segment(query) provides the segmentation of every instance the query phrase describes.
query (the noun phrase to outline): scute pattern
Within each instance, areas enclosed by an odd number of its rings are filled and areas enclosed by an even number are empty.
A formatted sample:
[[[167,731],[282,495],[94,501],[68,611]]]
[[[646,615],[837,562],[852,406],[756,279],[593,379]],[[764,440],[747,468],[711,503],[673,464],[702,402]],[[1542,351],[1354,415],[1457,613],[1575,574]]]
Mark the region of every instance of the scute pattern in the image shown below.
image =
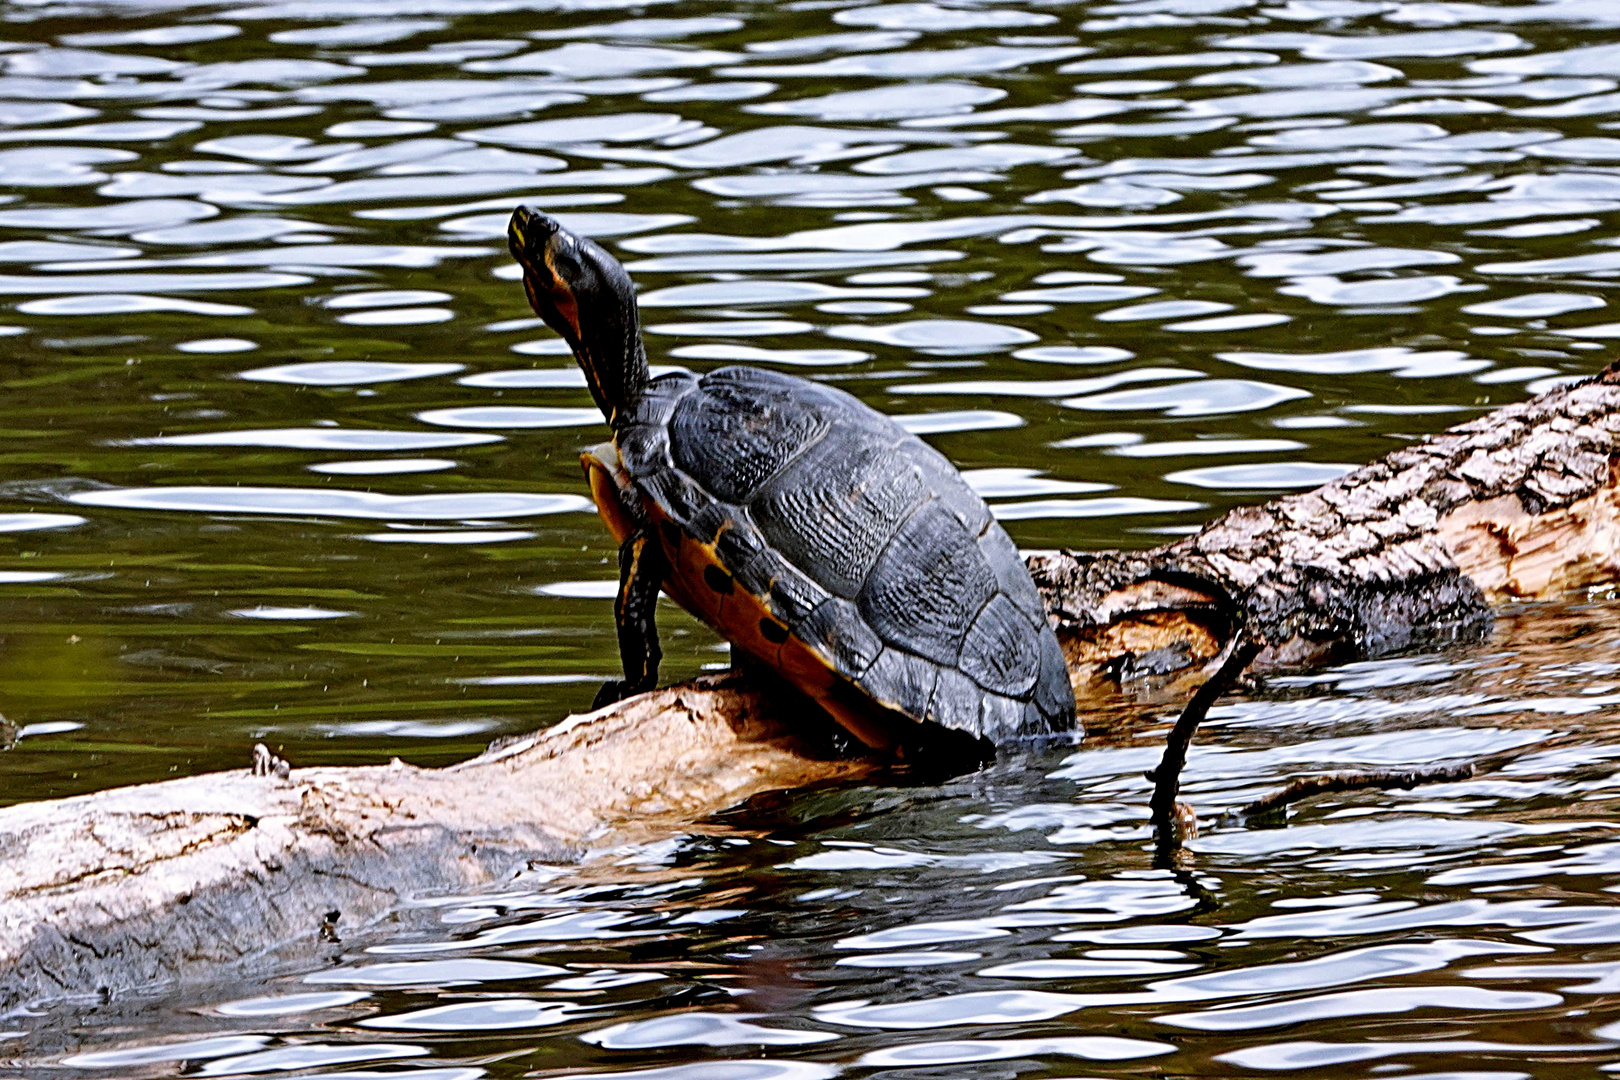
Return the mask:
[[[1074,705],[1074,694],[1065,657],[1055,635],[1049,632],[1040,635],[1040,671],[1035,685],[1032,703],[1047,720],[1047,731],[1062,730],[1051,719],[1064,715],[1065,710],[1072,712]]]
[[[661,508],[665,516],[681,524],[705,542],[713,541],[713,533],[701,534],[694,530],[692,523],[704,509],[713,505],[714,499],[684,474],[677,469],[661,469],[644,475],[631,473],[645,498]]]
[[[740,510],[737,506],[712,500],[695,510],[683,523],[690,533],[706,543],[718,544],[724,530],[730,529],[737,520]]]
[[[987,529],[979,536],[978,543],[996,577],[1000,589],[1036,630],[1047,625],[1047,611],[1021,556],[1011,539],[1000,527]]]
[[[619,434],[615,441],[622,462],[627,470],[634,475],[644,475],[656,469],[666,468],[672,463],[669,456],[668,430],[665,426],[639,425],[626,426]]]
[[[758,555],[766,550],[766,540],[743,515],[734,512],[717,534],[715,545],[717,557],[721,563],[732,570],[734,576],[739,576],[736,571],[751,564]]]
[[[770,605],[773,612],[791,627],[797,627],[808,615],[829,598],[828,594],[802,572],[772,552],[761,556],[760,561],[771,559],[769,582]],[[763,589],[758,595],[764,595]]]
[[[1026,697],[1035,684],[1040,663],[1039,638],[1030,632],[1029,623],[1006,595],[997,594],[981,609],[968,631],[960,655],[960,669],[984,689],[1017,697]]]
[[[890,441],[877,438],[871,431],[853,431],[846,437],[823,440],[802,454],[758,493],[749,509],[770,543],[794,564],[804,568],[828,592],[852,600],[860,591],[881,551],[904,520],[929,497],[920,472]]]
[[[877,561],[857,601],[863,618],[887,641],[945,665],[957,666],[964,638],[975,616],[997,590],[996,580],[976,542],[954,515],[939,502],[929,502],[906,520]]]
[[[739,587],[750,594],[767,599],[767,604],[784,622],[789,620],[775,600],[775,581],[786,574],[789,569],[777,553],[767,546],[762,546],[758,551],[733,563],[729,555],[722,553],[719,557],[734,569],[734,575]],[[798,611],[799,617],[811,610],[824,597],[816,596],[811,603],[801,605]]]
[[[913,448],[908,456],[919,470],[926,485],[938,501],[955,515],[969,535],[980,536],[993,522],[993,517],[985,503],[943,454],[912,436]],[[1017,566],[1022,567],[1022,558],[1018,557]],[[995,531],[1006,536],[998,527]]]
[[[673,372],[650,381],[637,402],[633,413],[628,422],[666,430],[676,406],[681,399],[696,389],[699,383],[698,377],[688,372]]]
[[[839,598],[829,598],[796,625],[790,623],[790,630],[831,659],[839,673],[850,678],[858,678],[866,673],[884,650],[883,643],[861,618],[854,604]]]
[[[619,429],[620,456],[646,502],[684,534],[710,545],[737,589],[764,600],[772,618],[822,657],[847,686],[891,711],[993,741],[1072,728],[1075,710],[1065,662],[1022,558],[986,506],[942,455],[841,390],[791,376],[752,368],[724,368],[699,378],[682,372],[655,380]]]
[[[779,378],[758,378],[755,369],[727,368],[702,379],[695,391],[678,401],[670,422],[673,459],[679,468],[724,503],[748,502],[756,491],[809,446],[824,437],[831,425],[814,403],[805,400]]]
[[[993,693],[984,693],[980,701],[979,728],[980,734],[998,744],[1008,738],[1027,733],[1024,720],[1025,702]]]
[[[926,718],[949,728],[977,736],[982,735],[979,720],[979,698],[983,689],[957,668],[940,667],[932,699],[929,703]]]
[[[884,649],[859,681],[859,685],[877,700],[912,717],[926,717],[941,667],[902,649],[889,647]]]

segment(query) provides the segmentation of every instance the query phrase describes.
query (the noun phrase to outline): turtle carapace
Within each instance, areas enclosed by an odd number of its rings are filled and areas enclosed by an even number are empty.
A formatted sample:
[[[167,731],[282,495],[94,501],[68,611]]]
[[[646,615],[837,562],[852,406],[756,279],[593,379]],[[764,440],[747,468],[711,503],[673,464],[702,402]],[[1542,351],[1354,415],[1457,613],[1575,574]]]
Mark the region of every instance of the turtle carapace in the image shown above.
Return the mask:
[[[593,241],[574,235],[544,213],[520,207],[510,221],[509,242],[533,310],[567,341],[614,436],[582,457],[594,501],[620,547],[616,624],[625,677],[603,685],[597,706],[655,687],[660,656],[654,614],[659,590],[815,700],[864,744],[884,751],[927,743],[930,721],[991,747],[1007,739],[1072,730],[1076,709],[1064,657],[1024,562],[983,502],[942,454],[839,388],[745,365],[649,377],[632,282],[622,266]]]

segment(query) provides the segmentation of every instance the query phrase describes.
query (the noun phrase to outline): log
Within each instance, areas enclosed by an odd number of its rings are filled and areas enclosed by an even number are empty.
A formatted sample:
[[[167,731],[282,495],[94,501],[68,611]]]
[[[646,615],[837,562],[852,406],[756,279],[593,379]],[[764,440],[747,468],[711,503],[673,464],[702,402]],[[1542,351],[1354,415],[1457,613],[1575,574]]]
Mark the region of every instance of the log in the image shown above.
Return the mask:
[[[1059,629],[1082,705],[1134,680],[1204,670],[1240,631],[1264,646],[1254,666],[1273,668],[1374,657],[1405,649],[1479,637],[1490,627],[1492,604],[1555,599],[1616,578],[1620,558],[1620,371],[1614,364],[1592,379],[1502,408],[1437,436],[1428,437],[1312,491],[1232,511],[1182,540],[1149,551],[1045,552],[1029,556],[1030,567]]]
[[[529,863],[576,860],[613,845],[672,835],[758,792],[870,776],[878,765],[821,751],[780,695],[763,693],[728,675],[661,690],[561,724],[448,769],[382,767],[243,770],[0,809],[0,1012],[25,1003],[167,991],[182,984],[312,963],[333,940],[362,930],[409,896],[471,889],[501,880]],[[1611,368],[1592,380],[1512,406],[1413,445],[1309,493],[1233,511],[1186,539],[1147,552],[1035,552],[1028,560],[1067,652],[1083,715],[1120,700],[1120,689],[1143,681],[1168,685],[1204,672],[1240,633],[1260,648],[1256,665],[1287,666],[1364,656],[1485,633],[1493,602],[1549,599],[1615,577],[1620,535],[1620,374]]]
[[[410,896],[476,889],[505,879],[534,862],[574,862],[595,850],[669,836],[756,793],[867,775],[873,763],[829,757],[776,719],[763,695],[728,677],[712,677],[646,694],[525,737],[453,767],[429,770],[405,765],[278,770],[273,760],[245,769],[0,809],[0,1012],[29,1003],[168,992],[185,984],[317,964],[334,940],[362,930]]]

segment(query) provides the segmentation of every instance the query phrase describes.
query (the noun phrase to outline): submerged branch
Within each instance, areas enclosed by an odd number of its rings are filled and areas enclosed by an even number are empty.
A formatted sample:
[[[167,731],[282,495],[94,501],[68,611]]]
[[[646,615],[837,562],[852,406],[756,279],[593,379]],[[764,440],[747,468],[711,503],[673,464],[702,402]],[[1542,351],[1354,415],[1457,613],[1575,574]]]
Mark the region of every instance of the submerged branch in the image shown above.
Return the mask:
[[[1424,784],[1452,782],[1476,778],[1502,769],[1533,753],[1541,753],[1576,741],[1573,732],[1555,738],[1461,762],[1408,769],[1356,770],[1297,778],[1281,789],[1230,812],[1231,817],[1239,821],[1254,821],[1283,810],[1288,806],[1319,795],[1364,790],[1408,790]]]
[[[1351,771],[1298,778],[1279,791],[1245,805],[1234,813],[1244,821],[1261,818],[1316,795],[1373,789],[1382,790],[1408,790],[1423,784],[1455,781],[1473,778],[1481,771],[1474,761],[1453,764],[1401,770]]]

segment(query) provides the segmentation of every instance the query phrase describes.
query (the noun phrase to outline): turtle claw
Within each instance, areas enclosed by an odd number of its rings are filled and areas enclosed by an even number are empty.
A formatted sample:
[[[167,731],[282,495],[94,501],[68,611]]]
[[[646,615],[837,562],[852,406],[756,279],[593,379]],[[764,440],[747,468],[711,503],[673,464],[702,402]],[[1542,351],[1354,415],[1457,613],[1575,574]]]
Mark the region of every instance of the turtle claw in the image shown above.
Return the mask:
[[[612,679],[604,682],[593,701],[592,710],[598,710],[614,704],[630,695],[631,691],[624,680]]]

